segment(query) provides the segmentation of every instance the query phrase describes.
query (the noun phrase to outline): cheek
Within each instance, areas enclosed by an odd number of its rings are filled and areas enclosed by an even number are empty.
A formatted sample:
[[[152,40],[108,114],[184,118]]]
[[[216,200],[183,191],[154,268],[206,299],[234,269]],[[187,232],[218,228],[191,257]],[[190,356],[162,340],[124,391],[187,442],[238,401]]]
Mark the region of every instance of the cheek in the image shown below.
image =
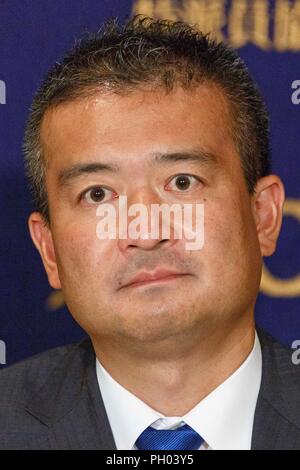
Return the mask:
[[[96,235],[95,227],[86,225],[84,229],[74,224],[57,231],[55,235],[55,241],[59,273],[63,284],[67,284],[64,280],[80,289],[86,282],[92,284],[93,277],[99,282],[107,271],[111,258],[111,247],[109,241],[103,240],[99,240]]]
[[[211,269],[215,269],[221,275],[231,270],[237,273],[239,273],[254,262],[258,248],[255,229],[250,214],[242,208],[227,204],[226,206],[206,211],[205,226],[205,240],[203,254],[209,260]]]

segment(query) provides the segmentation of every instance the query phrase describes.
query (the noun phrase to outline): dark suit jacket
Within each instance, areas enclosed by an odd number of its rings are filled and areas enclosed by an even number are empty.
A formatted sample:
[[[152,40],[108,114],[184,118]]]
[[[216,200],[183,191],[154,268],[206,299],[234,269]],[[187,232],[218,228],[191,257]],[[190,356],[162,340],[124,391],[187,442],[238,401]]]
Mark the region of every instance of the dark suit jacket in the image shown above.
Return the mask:
[[[103,403],[96,376],[95,355],[90,339],[88,337],[79,343],[58,348],[45,352],[0,371],[0,449],[97,449],[116,450],[115,444]],[[264,332],[258,328],[258,333],[262,348],[263,363],[262,382],[256,407],[252,441],[252,449],[300,449],[300,366],[293,365],[291,358],[292,351],[287,349]],[[248,399],[245,395],[245,407]]]

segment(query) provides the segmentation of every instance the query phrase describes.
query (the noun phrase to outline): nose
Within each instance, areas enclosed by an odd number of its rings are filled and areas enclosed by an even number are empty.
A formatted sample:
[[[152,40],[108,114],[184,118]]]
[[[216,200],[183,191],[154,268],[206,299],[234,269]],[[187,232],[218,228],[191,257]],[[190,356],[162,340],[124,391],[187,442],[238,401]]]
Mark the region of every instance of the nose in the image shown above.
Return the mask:
[[[159,240],[153,239],[148,239],[150,240],[140,238],[134,239],[132,239],[128,237],[126,240],[119,240],[119,245],[120,251],[125,252],[134,248],[138,248],[147,251],[155,249],[161,247],[164,243],[164,245],[171,244],[169,239],[164,239]]]
[[[127,198],[127,213],[123,212],[124,216],[123,221],[126,220],[126,227],[121,237],[118,238],[118,244],[120,251],[124,253],[134,249],[140,249],[148,251],[165,247],[170,247],[178,241],[174,236],[174,232],[170,223],[166,224],[164,220],[164,230],[162,230],[163,226],[163,221],[162,216],[158,210],[152,212],[151,208],[155,205],[163,204],[161,198],[153,190],[144,187],[135,192],[135,195]]]

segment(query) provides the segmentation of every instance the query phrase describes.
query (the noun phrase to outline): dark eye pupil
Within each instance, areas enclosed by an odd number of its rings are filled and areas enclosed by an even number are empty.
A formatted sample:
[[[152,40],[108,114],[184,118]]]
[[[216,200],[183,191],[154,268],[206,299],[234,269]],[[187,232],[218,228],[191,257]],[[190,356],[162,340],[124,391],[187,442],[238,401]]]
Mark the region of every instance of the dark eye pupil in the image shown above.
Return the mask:
[[[179,189],[183,190],[187,189],[190,185],[190,181],[188,177],[184,176],[178,176],[176,180],[176,185],[178,188]]]
[[[101,188],[96,188],[92,190],[91,191],[91,199],[96,202],[98,202],[102,200],[104,198],[105,194],[104,190]]]

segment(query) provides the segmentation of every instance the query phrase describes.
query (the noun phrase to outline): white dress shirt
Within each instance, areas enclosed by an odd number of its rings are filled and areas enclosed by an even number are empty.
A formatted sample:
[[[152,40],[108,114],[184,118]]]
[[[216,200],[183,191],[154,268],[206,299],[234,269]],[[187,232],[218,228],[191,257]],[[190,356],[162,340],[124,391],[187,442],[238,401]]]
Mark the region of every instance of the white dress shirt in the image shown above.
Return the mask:
[[[112,378],[97,359],[96,364],[97,377],[104,404],[116,445],[118,450],[136,450],[135,443],[141,433],[150,425],[157,429],[175,429],[183,424],[187,424],[202,436],[204,441],[199,450],[251,450],[252,431],[256,404],[261,382],[262,362],[261,346],[256,332],[253,349],[241,366],[228,378],[185,415],[181,417],[166,417],[154,410]]]

